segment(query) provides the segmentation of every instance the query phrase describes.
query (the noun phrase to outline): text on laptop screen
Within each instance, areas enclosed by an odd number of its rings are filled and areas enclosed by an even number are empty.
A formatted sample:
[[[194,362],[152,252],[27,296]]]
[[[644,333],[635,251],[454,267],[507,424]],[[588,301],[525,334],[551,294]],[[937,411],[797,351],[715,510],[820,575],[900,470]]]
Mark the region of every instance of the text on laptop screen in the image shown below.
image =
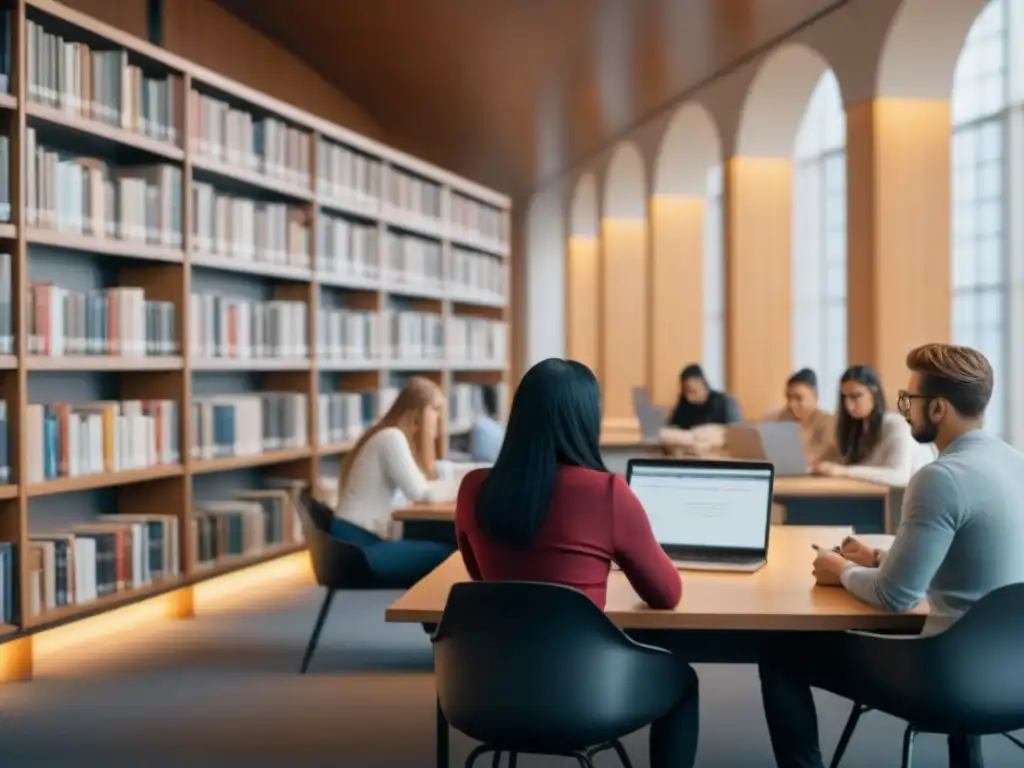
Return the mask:
[[[633,466],[629,485],[641,502],[649,518],[655,538],[663,546],[719,547],[741,549],[765,549],[767,541],[767,525],[770,512],[771,470],[767,468],[745,469],[734,468],[647,466]]]

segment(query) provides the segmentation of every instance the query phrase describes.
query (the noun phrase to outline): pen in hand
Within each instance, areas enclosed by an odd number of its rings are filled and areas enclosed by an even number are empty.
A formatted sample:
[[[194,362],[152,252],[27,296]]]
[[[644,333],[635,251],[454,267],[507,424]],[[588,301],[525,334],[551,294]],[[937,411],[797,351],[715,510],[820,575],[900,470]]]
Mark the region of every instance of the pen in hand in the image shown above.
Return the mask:
[[[816,551],[820,553],[830,551],[833,553],[842,555],[842,551],[840,546],[836,546],[828,550],[821,546],[816,544],[811,544],[812,548]]]

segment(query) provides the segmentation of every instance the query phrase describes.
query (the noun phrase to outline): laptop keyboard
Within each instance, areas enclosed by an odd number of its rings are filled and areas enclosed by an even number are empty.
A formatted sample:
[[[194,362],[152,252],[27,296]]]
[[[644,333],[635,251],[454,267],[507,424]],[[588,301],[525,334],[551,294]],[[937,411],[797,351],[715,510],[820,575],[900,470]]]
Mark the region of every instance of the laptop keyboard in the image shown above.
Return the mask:
[[[709,554],[690,553],[685,555],[669,553],[671,558],[675,561],[716,563],[724,563],[743,564],[759,562],[765,558],[755,556],[745,555]]]

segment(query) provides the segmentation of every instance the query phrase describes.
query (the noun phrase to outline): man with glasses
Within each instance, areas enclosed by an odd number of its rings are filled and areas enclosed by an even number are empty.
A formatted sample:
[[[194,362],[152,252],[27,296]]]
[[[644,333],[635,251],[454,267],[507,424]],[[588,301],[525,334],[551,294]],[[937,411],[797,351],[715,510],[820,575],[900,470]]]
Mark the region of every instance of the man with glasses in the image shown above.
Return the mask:
[[[984,413],[993,392],[993,373],[988,360],[971,348],[930,343],[909,352],[906,363],[911,372],[909,388],[899,395],[899,407],[918,443],[934,443],[940,453],[937,459],[917,472],[906,490],[900,527],[889,551],[876,550],[853,538],[844,542],[839,552],[820,552],[813,565],[818,585],[841,587],[875,608],[896,612],[910,611],[927,596],[931,610],[923,634],[941,633],[991,590],[1024,580],[1024,517],[1017,508],[1024,497],[1024,456],[982,428]],[[763,701],[775,755],[779,768],[823,768],[811,686],[857,700],[858,671],[832,653],[829,634],[779,637],[766,644],[760,668]],[[949,737],[950,766],[976,768],[982,766],[980,744],[977,738]]]

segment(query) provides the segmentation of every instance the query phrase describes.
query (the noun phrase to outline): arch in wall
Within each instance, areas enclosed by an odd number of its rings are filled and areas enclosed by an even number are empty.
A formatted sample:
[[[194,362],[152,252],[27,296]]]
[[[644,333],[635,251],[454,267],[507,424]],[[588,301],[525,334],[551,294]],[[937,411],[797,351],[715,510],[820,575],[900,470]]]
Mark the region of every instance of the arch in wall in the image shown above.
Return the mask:
[[[721,144],[719,132],[709,112],[701,104],[689,103],[682,106],[672,117],[663,137],[654,168],[654,195],[703,196],[706,191],[708,171],[721,162]]]
[[[527,214],[526,251],[525,331],[522,350],[521,372],[540,360],[550,357],[563,357],[567,353],[564,327],[551,322],[552,315],[561,316],[566,302],[566,253],[564,197],[556,186],[535,194]]]
[[[879,63],[876,92],[878,97],[946,100],[950,97],[955,69],[969,30],[988,0],[904,0],[893,20],[886,37]]]
[[[805,44],[793,43],[784,45],[769,54],[750,84],[741,112],[734,150],[736,156],[779,158],[793,156],[795,138],[810,98],[823,73],[831,68],[825,57]]]
[[[597,237],[599,232],[599,218],[597,188],[597,182],[593,173],[587,172],[578,179],[574,188],[570,207],[569,234],[573,237]]]
[[[617,146],[607,167],[604,180],[602,217],[607,219],[624,220],[644,220],[646,216],[646,200],[645,179],[643,158],[636,146],[624,141]]]

